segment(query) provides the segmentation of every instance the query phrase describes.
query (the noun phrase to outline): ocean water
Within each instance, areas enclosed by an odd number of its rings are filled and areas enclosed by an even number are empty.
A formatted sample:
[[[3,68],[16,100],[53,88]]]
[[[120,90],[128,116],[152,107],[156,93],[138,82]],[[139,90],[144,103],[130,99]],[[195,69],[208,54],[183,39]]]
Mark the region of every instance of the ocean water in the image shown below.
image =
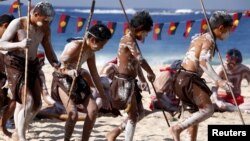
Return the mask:
[[[180,9],[144,9],[149,11],[155,23],[164,23],[162,30],[161,36],[161,40],[153,40],[153,32],[149,33],[144,43],[138,42],[143,55],[148,61],[152,65],[162,65],[171,63],[174,59],[182,59],[189,45],[192,36],[200,31],[200,21],[205,17],[200,10]],[[89,8],[67,7],[55,7],[56,12],[56,16],[51,24],[52,34],[52,44],[57,55],[59,57],[66,43],[67,38],[74,37],[82,37],[84,34],[86,23],[82,30],[78,34],[76,31],[76,25],[77,17],[80,16],[88,20],[89,12]],[[117,56],[117,51],[120,39],[123,34],[123,24],[126,20],[124,15],[121,9],[110,9],[96,8],[93,16],[93,20],[98,20],[103,22],[101,23],[107,24],[108,21],[117,22],[117,26],[114,34],[110,41],[106,45],[102,50],[96,53],[96,57],[97,65],[101,65],[108,61],[112,59]],[[236,48],[240,50],[244,58],[242,63],[250,64],[250,50],[249,52],[250,44],[250,18],[242,17],[236,31],[231,33],[230,37],[224,41],[217,41],[220,53],[220,54],[224,60],[226,51],[230,48]],[[57,33],[57,31],[60,15],[63,13],[71,16],[67,27],[65,33]],[[191,31],[188,38],[184,38],[183,35],[185,28],[187,20],[194,20],[195,22]],[[175,34],[171,36],[167,35],[167,30],[170,22],[180,22]],[[142,9],[126,9],[129,19],[137,11]],[[0,14],[8,12],[9,5],[0,5]],[[217,53],[214,58],[212,62],[215,65],[220,64],[220,60]],[[27,8],[24,6],[22,6],[22,15],[27,15]],[[214,11],[208,11],[208,17]],[[233,12],[246,12],[244,11],[230,11]],[[17,13],[14,13],[14,16],[17,17]]]

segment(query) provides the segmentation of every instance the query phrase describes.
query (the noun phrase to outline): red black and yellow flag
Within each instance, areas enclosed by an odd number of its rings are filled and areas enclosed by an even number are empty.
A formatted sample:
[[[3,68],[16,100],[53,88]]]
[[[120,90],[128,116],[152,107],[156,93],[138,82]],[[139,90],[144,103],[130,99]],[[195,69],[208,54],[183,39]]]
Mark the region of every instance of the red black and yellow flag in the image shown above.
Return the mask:
[[[123,33],[124,35],[128,33],[127,32],[129,31],[129,26],[128,22],[125,22],[123,26]]]
[[[112,35],[113,35],[116,29],[117,24],[118,23],[109,21],[107,24],[107,26],[109,29]]]
[[[207,28],[208,30],[208,25],[206,19],[202,19],[200,27],[200,32],[202,33],[206,32]]]
[[[60,16],[59,25],[58,23],[58,28],[57,32],[60,33],[65,33],[66,28],[68,24],[68,22],[70,18],[70,16],[63,14]]]
[[[168,29],[168,35],[174,35],[179,24],[179,22],[171,22]]]
[[[76,27],[76,31],[79,32],[81,31],[85,23],[86,19],[81,17],[78,17],[77,20]]]
[[[246,12],[245,10],[244,17],[250,17],[250,10],[247,10]]]
[[[153,29],[153,39],[156,40],[161,40],[161,35],[163,24],[164,23],[155,23]]]
[[[231,31],[234,32],[237,27],[238,27],[240,19],[241,19],[242,15],[242,13],[240,12],[238,13],[234,13],[232,17],[233,17],[233,26]]]
[[[194,21],[193,20],[189,20],[186,22],[186,26],[185,31],[183,35],[186,39],[189,35],[189,34],[191,31]]]
[[[9,9],[9,13],[12,14],[18,11],[18,8],[22,5],[24,4],[22,3],[18,4],[20,3],[18,1],[14,1],[11,5]]]
[[[93,27],[94,25],[102,23],[101,21],[97,20],[92,20],[91,24],[92,24]]]

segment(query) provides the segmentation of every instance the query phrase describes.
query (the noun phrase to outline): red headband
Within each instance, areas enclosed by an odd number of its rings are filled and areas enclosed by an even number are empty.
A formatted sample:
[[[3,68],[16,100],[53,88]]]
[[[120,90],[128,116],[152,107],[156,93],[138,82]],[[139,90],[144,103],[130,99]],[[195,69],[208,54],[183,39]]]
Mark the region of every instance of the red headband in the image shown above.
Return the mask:
[[[175,70],[170,67],[165,67],[167,68],[162,68],[161,67],[160,72],[165,71],[167,71],[175,73],[177,71]]]

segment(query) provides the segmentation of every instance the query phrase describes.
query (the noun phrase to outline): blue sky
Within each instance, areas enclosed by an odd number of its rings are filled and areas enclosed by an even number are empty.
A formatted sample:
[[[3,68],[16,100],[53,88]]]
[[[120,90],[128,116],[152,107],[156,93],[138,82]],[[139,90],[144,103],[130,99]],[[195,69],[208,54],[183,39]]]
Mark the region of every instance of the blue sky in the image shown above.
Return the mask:
[[[125,8],[151,8],[170,9],[201,9],[200,2],[200,0],[123,0],[123,1]],[[236,10],[250,10],[250,0],[203,0],[205,5],[206,9],[217,9]],[[91,3],[92,0],[47,0],[49,1],[55,6],[77,6],[88,7],[92,4]],[[118,8],[120,8],[119,1],[120,0],[96,0],[96,7]],[[9,0],[5,1],[0,3],[1,4],[9,4],[13,2],[15,0]],[[32,4],[40,1],[42,0],[31,0]],[[27,0],[21,0],[25,5],[27,4]]]

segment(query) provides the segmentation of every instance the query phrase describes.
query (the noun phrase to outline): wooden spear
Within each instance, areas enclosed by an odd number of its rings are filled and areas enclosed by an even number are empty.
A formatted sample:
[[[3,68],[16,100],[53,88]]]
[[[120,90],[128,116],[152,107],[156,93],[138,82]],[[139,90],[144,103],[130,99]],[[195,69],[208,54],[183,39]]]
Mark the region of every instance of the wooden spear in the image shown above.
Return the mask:
[[[219,58],[223,69],[223,71],[225,75],[227,81],[229,82],[229,81],[225,67],[224,67],[221,55],[216,43],[216,40],[212,31],[211,26],[207,17],[205,8],[203,2],[203,0],[200,0],[200,2],[203,12],[205,18],[208,26],[208,29],[215,43],[215,49],[218,53]],[[235,104],[238,110],[239,115],[243,124],[244,126],[245,124],[245,123],[243,119],[242,114],[237,103],[233,92],[231,87],[227,84],[229,88],[231,94],[233,98]],[[214,55],[215,50],[213,53]]]
[[[79,70],[81,66],[80,62],[81,62],[83,51],[84,45],[86,44],[86,40],[84,38],[85,37],[87,36],[87,33],[89,29],[92,18],[94,12],[95,4],[95,0],[92,0],[92,3],[89,16],[88,19],[88,21],[85,31],[83,38],[84,41],[82,44],[80,52],[78,59],[77,65],[76,66],[76,70]],[[69,98],[67,104],[68,107],[69,100],[73,90],[74,86],[76,82],[76,78],[73,78],[71,86],[69,92]]]
[[[26,114],[26,104],[27,92],[27,88],[28,82],[27,84],[28,72],[28,53],[29,49],[27,48],[25,48],[25,71],[24,86],[24,118]],[[29,39],[29,35],[30,21],[30,12],[31,4],[31,0],[28,0],[28,4],[27,19],[27,39]]]
[[[122,2],[122,0],[118,0],[120,1],[120,4],[121,6],[126,19],[129,25],[129,29],[131,30],[131,26],[130,26],[128,17],[125,10],[124,6]],[[161,105],[161,109],[165,118],[166,121],[169,127],[170,127],[170,125],[168,121],[167,117],[161,104],[159,105]],[[141,51],[137,42],[135,38],[133,37],[135,36],[132,36],[134,41],[136,44],[136,46],[139,52],[141,52]],[[152,86],[157,97],[158,98],[155,88],[152,82],[151,81]],[[126,109],[125,110],[125,111],[129,111],[129,108],[132,106],[128,105]],[[159,102],[161,101],[159,100],[158,100]]]

